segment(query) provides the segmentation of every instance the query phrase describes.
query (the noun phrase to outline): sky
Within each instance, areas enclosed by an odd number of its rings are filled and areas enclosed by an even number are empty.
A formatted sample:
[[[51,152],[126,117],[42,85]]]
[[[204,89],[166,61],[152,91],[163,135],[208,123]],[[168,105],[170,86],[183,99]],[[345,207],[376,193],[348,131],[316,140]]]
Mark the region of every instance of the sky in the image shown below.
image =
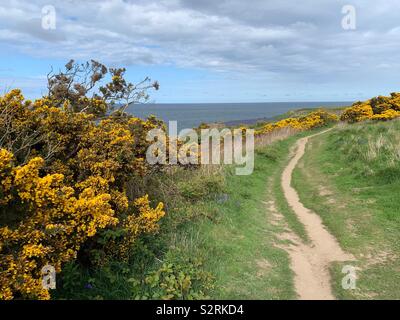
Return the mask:
[[[160,82],[160,91],[150,93],[152,101],[160,103],[255,102],[293,101],[355,101],[400,90],[400,0],[248,0],[109,0],[87,1],[65,0],[0,0],[0,89],[2,93],[12,88],[21,88],[27,98],[36,98],[45,93],[46,75],[52,67],[57,71],[71,59],[81,62],[94,59],[112,67],[127,67],[127,79],[136,83],[147,76]],[[342,11],[344,6],[351,6],[351,11]]]

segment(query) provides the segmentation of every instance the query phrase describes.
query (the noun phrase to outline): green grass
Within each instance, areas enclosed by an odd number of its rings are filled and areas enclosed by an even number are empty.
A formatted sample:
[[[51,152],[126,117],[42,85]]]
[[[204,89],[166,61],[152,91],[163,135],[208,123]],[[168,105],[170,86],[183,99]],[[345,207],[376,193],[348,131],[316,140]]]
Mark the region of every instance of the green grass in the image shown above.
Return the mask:
[[[299,220],[296,214],[287,202],[282,190],[281,181],[281,176],[284,169],[289,161],[290,157],[288,157],[278,165],[278,169],[274,174],[271,183],[273,194],[276,204],[278,211],[283,214],[287,223],[289,228],[295,233],[305,242],[309,242],[309,238],[306,231],[304,226]],[[301,134],[288,139],[280,144],[284,147],[286,144],[290,144],[290,146],[293,146],[295,141],[306,134]]]
[[[204,243],[207,252],[211,253],[205,265],[216,277],[216,285],[212,297],[227,299],[296,299],[293,283],[293,274],[288,256],[284,250],[277,248],[277,236],[284,231],[281,225],[271,224],[271,213],[265,203],[270,200],[274,201],[277,211],[281,213],[287,226],[307,243],[309,239],[304,227],[286,201],[281,188],[281,175],[291,156],[291,150],[299,138],[327,129],[322,128],[301,133],[257,150],[255,161],[255,172],[249,176],[236,176],[228,173],[226,180],[228,189],[229,199],[227,203],[218,206],[219,219],[217,224],[206,222],[201,229],[201,233],[205,236]],[[260,277],[257,261],[267,261],[272,267]]]
[[[205,237],[205,250],[211,254],[206,264],[216,279],[215,291],[211,297],[225,299],[291,299],[295,298],[293,283],[293,277],[287,253],[283,250],[276,247],[276,234],[282,230],[270,223],[271,216],[264,202],[271,199],[271,193],[267,191],[273,188],[271,183],[275,183],[276,178],[287,159],[290,147],[296,139],[290,138],[262,149],[256,153],[254,174],[247,176],[238,176],[228,173],[227,180],[229,202],[219,206],[220,219],[217,224],[206,223],[201,227],[201,232]],[[262,269],[263,261],[268,267]]]
[[[400,176],[399,151],[400,121],[384,123],[366,123],[342,126],[326,134],[313,138],[308,145],[305,155],[294,172],[293,183],[303,203],[321,216],[323,222],[345,250],[354,254],[357,260],[351,264],[358,268],[356,290],[345,290],[341,288],[342,264],[338,263],[332,266],[333,282],[333,289],[338,298],[345,299],[400,299],[400,221]]]
[[[214,299],[291,299],[295,298],[292,273],[288,255],[284,250],[276,247],[277,233],[282,232],[281,227],[270,224],[271,215],[264,202],[273,199],[292,227],[304,236],[304,230],[291,209],[284,205],[284,199],[280,189],[280,174],[289,159],[289,150],[299,136],[277,142],[256,152],[255,167],[253,174],[246,176],[238,176],[234,174],[234,167],[194,170],[180,170],[155,181],[147,181],[146,187],[150,189],[156,201],[164,201],[167,206],[167,216],[162,220],[160,233],[144,237],[133,246],[130,262],[114,261],[102,267],[82,267],[76,262],[66,266],[60,277],[59,287],[53,297],[60,299],[141,299],[167,297],[166,286],[174,292],[174,299],[185,299],[207,297]],[[175,292],[172,287],[178,283],[178,279],[182,274],[192,279],[191,289],[186,293]],[[175,279],[172,284],[166,284],[164,280],[172,275]],[[157,194],[155,190],[168,190],[167,194]]]

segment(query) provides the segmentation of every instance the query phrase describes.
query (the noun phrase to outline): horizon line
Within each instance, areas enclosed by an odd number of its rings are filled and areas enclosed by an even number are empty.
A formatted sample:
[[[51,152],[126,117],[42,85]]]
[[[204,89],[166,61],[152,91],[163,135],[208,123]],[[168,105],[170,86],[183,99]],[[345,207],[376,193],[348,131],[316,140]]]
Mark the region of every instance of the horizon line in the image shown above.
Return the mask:
[[[133,103],[130,104],[134,104],[138,105],[142,104],[144,105],[149,104],[239,104],[252,103],[256,104],[261,103],[343,103],[343,102],[347,103],[357,101],[359,100],[322,100],[316,101],[318,100],[314,101],[262,101],[256,102],[252,101],[230,102],[151,102]]]

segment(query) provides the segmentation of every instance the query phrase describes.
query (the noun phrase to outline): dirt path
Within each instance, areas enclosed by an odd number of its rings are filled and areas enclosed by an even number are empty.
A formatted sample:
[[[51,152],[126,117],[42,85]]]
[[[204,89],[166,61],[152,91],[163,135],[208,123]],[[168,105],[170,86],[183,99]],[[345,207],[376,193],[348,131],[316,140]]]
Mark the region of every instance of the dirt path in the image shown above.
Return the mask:
[[[306,208],[302,204],[296,191],[291,185],[292,173],[298,162],[305,153],[305,148],[309,138],[326,132],[329,130],[304,138],[299,139],[297,143],[295,154],[283,172],[281,179],[281,183],[286,200],[298,217],[299,221],[304,224],[306,230],[311,241],[310,245],[305,244],[297,237],[287,249],[290,255],[291,259],[292,268],[295,274],[295,287],[299,298],[304,300],[313,299],[335,299],[332,293],[330,281],[329,266],[333,261],[345,261],[354,260],[353,256],[344,252],[339,245],[337,241],[326,229],[323,225],[321,219],[317,214]]]

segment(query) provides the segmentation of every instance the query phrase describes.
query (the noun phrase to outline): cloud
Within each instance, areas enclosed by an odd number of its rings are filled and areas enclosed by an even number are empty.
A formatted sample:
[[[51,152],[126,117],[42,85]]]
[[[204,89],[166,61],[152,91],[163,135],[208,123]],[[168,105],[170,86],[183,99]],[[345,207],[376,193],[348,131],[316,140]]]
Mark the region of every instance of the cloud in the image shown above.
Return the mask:
[[[57,30],[45,30],[41,28],[41,8],[50,1],[13,0],[0,2],[0,40],[2,45],[27,55],[43,58],[54,58],[67,60],[71,57],[84,60],[94,58],[107,63],[123,65],[170,65],[186,68],[197,68],[229,74],[240,74],[243,78],[254,79],[260,78],[285,82],[306,81],[310,83],[330,83],[336,81],[366,81],[365,76],[375,74],[381,79],[400,68],[397,56],[400,49],[400,29],[398,17],[400,2],[396,0],[353,0],[357,15],[357,30],[348,31],[341,28],[342,8],[349,1],[313,0],[293,1],[271,0],[267,1],[261,0],[246,1],[238,0],[164,0],[160,1],[146,0],[127,1],[119,0],[80,1],[76,0],[52,1],[57,13]]]

